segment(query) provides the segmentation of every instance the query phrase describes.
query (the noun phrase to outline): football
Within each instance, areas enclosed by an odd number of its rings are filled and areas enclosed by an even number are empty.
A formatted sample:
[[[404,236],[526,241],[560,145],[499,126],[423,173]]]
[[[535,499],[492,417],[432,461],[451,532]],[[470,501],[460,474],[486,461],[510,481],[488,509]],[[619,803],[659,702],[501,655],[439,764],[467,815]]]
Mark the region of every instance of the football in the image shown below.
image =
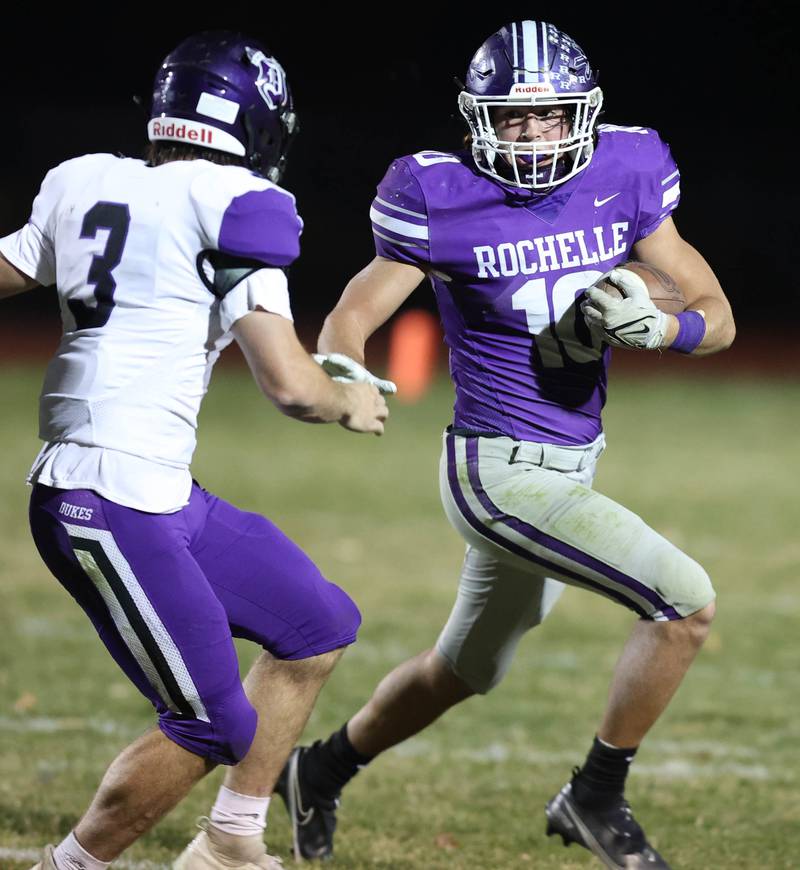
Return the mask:
[[[628,261],[615,267],[628,270],[636,274],[645,282],[651,299],[658,309],[668,314],[676,314],[686,309],[686,301],[682,292],[670,275],[659,269],[646,263],[635,261]],[[597,286],[616,298],[622,298],[624,294],[619,288],[608,280],[598,281]]]

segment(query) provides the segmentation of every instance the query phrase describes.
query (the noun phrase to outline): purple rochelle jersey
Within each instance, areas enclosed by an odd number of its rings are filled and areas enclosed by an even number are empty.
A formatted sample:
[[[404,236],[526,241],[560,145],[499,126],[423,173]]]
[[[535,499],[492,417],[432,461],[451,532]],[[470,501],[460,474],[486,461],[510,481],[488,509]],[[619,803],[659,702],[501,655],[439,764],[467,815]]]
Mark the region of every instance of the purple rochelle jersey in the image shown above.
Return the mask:
[[[478,170],[468,152],[423,152],[395,160],[380,184],[371,211],[377,253],[381,257],[417,266],[428,273],[434,288],[450,354],[450,371],[456,389],[455,426],[475,431],[500,433],[516,439],[568,445],[588,444],[601,433],[601,410],[605,401],[609,348],[593,340],[576,303],[584,290],[615,265],[629,258],[632,246],[655,230],[679,202],[679,173],[667,147],[655,131],[645,128],[601,125],[593,159],[585,170],[544,197],[497,183]]]

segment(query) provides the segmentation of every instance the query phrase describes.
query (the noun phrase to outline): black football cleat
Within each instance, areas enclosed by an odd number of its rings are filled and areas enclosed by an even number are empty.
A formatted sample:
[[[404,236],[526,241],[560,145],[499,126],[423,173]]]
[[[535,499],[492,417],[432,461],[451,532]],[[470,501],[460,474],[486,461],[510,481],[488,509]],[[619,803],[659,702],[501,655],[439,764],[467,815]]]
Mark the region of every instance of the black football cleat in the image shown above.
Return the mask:
[[[649,844],[642,829],[633,817],[629,804],[622,798],[609,809],[590,809],[578,804],[572,793],[572,784],[568,783],[546,806],[545,812],[548,820],[546,832],[548,836],[560,834],[566,847],[575,842],[590,851],[602,861],[605,866],[614,870],[670,870],[669,865]]]
[[[338,806],[338,799],[325,799],[317,795],[302,781],[300,761],[307,747],[298,747],[293,750],[280,775],[274,790],[284,801],[292,824],[294,857],[296,861],[309,860],[330,860],[333,855],[333,838],[336,826],[336,810]]]

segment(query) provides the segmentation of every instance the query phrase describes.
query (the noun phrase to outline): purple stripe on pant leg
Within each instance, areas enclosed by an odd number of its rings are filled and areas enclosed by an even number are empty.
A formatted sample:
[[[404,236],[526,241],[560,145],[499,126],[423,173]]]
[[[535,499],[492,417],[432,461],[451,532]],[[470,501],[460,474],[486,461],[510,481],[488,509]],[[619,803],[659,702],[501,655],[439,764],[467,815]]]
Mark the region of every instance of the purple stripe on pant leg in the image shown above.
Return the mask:
[[[493,519],[501,522],[516,532],[538,544],[613,580],[651,603],[657,611],[661,611],[668,620],[680,618],[679,614],[656,592],[635,579],[580,550],[555,538],[514,516],[505,513],[496,506],[482,487],[479,471],[479,446],[477,438],[468,438],[466,448],[469,479],[473,490],[480,503]],[[601,584],[594,584],[604,588]]]
[[[599,583],[541,557],[537,556],[515,543],[501,536],[482,523],[474,514],[462,494],[458,480],[455,456],[455,436],[448,434],[447,441],[448,463],[448,478],[452,495],[464,519],[480,534],[502,548],[528,561],[541,566],[556,574],[571,578],[617,601],[635,612],[642,617],[649,617],[643,608],[614,589],[610,589]]]

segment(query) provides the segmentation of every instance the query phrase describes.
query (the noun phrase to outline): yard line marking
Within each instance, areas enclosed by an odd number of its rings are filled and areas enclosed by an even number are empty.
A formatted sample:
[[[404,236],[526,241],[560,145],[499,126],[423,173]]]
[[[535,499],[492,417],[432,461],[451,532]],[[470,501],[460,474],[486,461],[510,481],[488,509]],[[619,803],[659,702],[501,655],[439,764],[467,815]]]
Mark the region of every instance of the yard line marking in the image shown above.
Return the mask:
[[[20,733],[57,733],[71,731],[88,731],[113,736],[132,737],[142,733],[146,726],[135,728],[115,720],[89,719],[78,717],[65,717],[61,718],[45,717],[18,717],[0,716],[0,731]]]
[[[685,755],[699,753],[723,758],[733,756],[739,758],[750,758],[762,755],[755,747],[723,743],[725,742],[698,740],[688,740],[684,741],[672,740],[655,740],[647,742],[646,746],[651,750],[657,750],[659,754],[673,754]]]
[[[688,741],[684,744],[677,741],[659,741],[651,744],[653,749],[660,747],[663,754],[680,753],[675,757],[668,757],[660,762],[649,764],[640,760],[630,769],[635,775],[658,776],[676,780],[698,780],[713,779],[723,775],[733,775],[748,781],[766,781],[776,778],[776,773],[767,766],[745,763],[759,753],[749,747],[723,744],[718,745],[709,741]],[[410,759],[424,757],[430,760],[456,759],[478,763],[497,763],[532,764],[540,767],[569,765],[581,754],[572,750],[550,751],[510,745],[495,741],[482,747],[451,750],[424,739],[413,739],[390,750],[397,756]],[[710,759],[701,762],[685,757],[697,753],[711,755]],[[722,760],[731,757],[736,760]]]
[[[631,774],[654,776],[661,778],[687,780],[716,779],[721,775],[731,774],[741,779],[753,781],[766,781],[774,778],[769,768],[761,765],[746,765],[733,762],[723,763],[698,764],[686,759],[670,759],[658,764],[642,764],[632,765]]]

